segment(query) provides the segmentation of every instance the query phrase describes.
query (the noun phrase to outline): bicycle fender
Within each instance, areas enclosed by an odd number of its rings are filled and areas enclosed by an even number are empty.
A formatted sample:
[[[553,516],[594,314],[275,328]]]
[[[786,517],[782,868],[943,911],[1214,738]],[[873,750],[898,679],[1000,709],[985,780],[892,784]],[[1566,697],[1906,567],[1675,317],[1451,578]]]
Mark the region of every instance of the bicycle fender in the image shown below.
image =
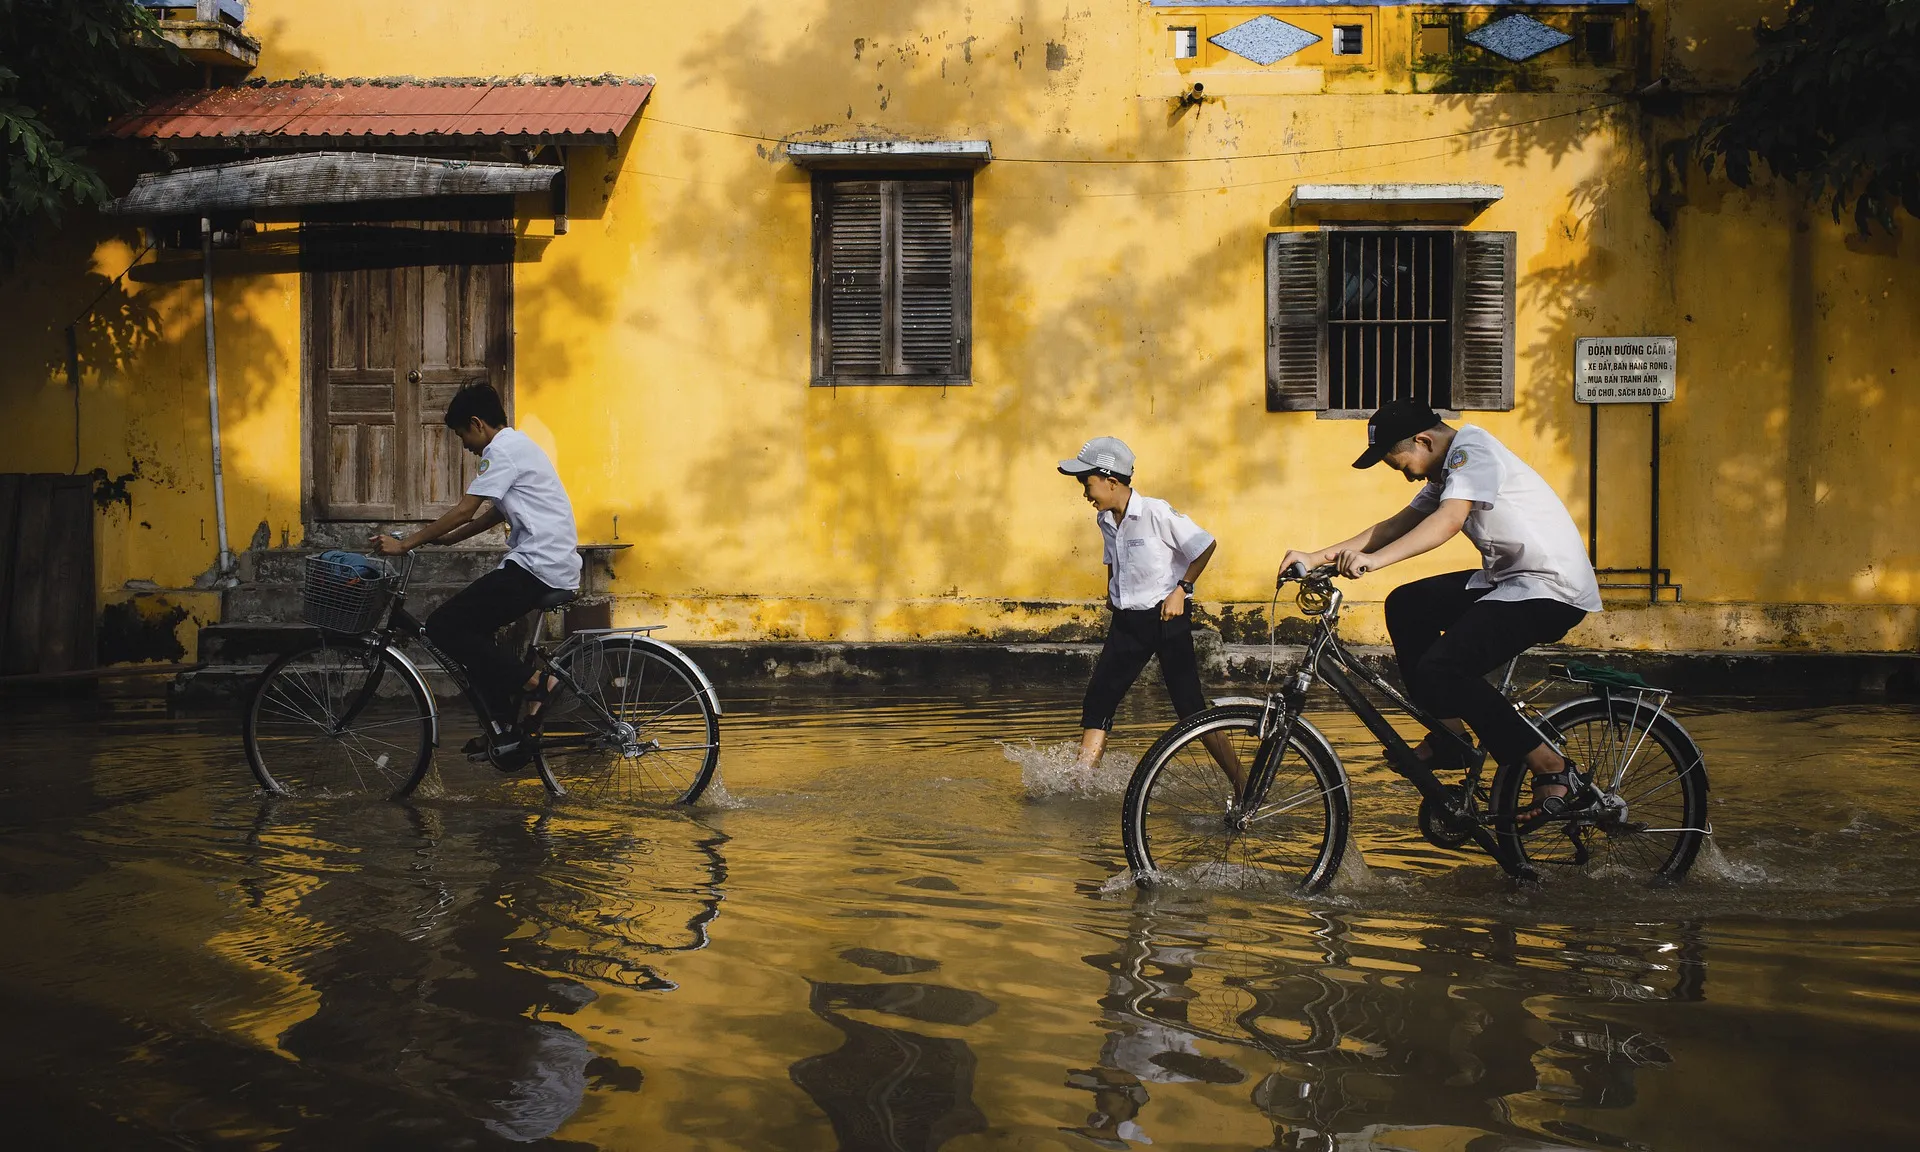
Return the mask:
[[[1711,790],[1711,776],[1707,769],[1704,754],[1691,735],[1667,709],[1660,712],[1660,720],[1670,724],[1686,742],[1696,766],[1693,770],[1698,772],[1705,787]],[[1575,707],[1590,705],[1608,706],[1609,701],[1600,695],[1587,695],[1568,700],[1556,705],[1541,715],[1541,720],[1552,725],[1556,716]],[[1613,707],[1652,711],[1654,706],[1644,702],[1628,701],[1615,696],[1610,702]]]
[[[435,702],[437,699],[429,683],[419,668],[406,653],[398,648],[389,646],[383,651],[395,661],[403,675],[424,694],[428,701]],[[437,703],[435,703],[429,718],[429,732],[430,746],[437,748],[439,743],[438,721],[439,717]]]
[[[704,691],[716,717],[724,714],[721,702],[713,685],[700,665],[681,650],[672,645],[645,635],[632,635],[628,641],[636,646],[664,652],[680,661],[694,676],[700,688]]]

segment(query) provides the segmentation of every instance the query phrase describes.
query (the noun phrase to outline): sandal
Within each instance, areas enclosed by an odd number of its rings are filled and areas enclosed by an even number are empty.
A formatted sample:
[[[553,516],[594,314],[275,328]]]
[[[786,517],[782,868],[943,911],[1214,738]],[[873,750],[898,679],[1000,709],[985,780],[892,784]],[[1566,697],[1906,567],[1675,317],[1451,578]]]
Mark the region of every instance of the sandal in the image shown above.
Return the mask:
[[[1585,806],[1588,800],[1581,794],[1586,783],[1573,761],[1568,760],[1564,769],[1558,773],[1534,774],[1530,782],[1534,798],[1532,803],[1517,814],[1524,823],[1565,816]],[[1567,790],[1560,795],[1542,796],[1540,789],[1544,787],[1562,787]]]

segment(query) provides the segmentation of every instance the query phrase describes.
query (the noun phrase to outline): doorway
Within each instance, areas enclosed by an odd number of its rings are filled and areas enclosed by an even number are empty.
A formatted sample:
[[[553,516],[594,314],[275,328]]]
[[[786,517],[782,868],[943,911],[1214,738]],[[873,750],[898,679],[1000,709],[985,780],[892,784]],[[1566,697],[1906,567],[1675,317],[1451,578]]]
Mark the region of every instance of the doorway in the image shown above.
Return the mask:
[[[491,381],[512,414],[512,238],[507,220],[406,222],[388,225],[310,230],[303,242],[309,268],[305,283],[312,504],[310,521],[418,522],[435,518],[463,494],[477,464],[441,420],[448,401],[458,389],[473,382]]]

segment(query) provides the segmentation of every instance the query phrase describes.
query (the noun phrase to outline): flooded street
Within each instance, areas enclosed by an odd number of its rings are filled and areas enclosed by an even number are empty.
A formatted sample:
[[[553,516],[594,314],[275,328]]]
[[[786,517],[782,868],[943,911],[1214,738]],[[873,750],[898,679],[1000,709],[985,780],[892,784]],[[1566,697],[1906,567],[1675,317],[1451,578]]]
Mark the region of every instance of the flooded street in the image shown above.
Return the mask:
[[[267,801],[252,788],[231,717],[170,718],[154,705],[9,699],[0,726],[0,1083],[18,1148],[480,1148],[539,1142],[572,1148],[925,1149],[942,1148],[1707,1149],[1891,1147],[1912,1138],[1911,1065],[1920,1050],[1920,711],[1901,706],[1693,711],[1684,719],[1708,757],[1716,839],[1686,885],[1662,893],[1570,885],[1516,892],[1487,858],[1429,848],[1414,827],[1415,796],[1358,743],[1358,725],[1319,715],[1349,765],[1365,863],[1312,899],[1189,889],[1142,894],[1124,880],[1117,806],[1127,767],[1165,722],[1157,689],[1135,693],[1108,768],[1086,780],[1068,770],[1078,698],[729,700],[719,794],[693,813],[609,812],[548,803],[535,784],[509,782],[442,750],[439,794],[412,800]]]

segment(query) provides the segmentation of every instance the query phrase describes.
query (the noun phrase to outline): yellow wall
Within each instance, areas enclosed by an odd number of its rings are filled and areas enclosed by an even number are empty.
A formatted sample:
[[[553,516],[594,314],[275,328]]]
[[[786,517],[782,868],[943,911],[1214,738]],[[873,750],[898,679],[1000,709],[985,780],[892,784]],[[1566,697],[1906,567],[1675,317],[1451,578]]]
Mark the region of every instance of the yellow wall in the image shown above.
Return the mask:
[[[517,406],[521,422],[553,445],[587,540],[634,543],[617,564],[621,619],[667,619],[683,637],[1083,636],[1099,623],[1100,549],[1089,511],[1053,465],[1093,434],[1119,434],[1140,454],[1139,487],[1191,513],[1222,541],[1202,598],[1262,611],[1283,548],[1323,544],[1397,507],[1411,492],[1393,475],[1347,468],[1363,437],[1358,423],[1263,410],[1261,249],[1268,230],[1312,225],[1287,208],[1296,182],[1487,181],[1507,191],[1470,226],[1518,233],[1517,409],[1474,417],[1534,464],[1586,523],[1587,416],[1568,395],[1577,335],[1675,334],[1681,342],[1680,398],[1664,412],[1663,552],[1688,603],[1593,619],[1575,638],[1625,646],[1911,648],[1920,643],[1920,471],[1913,466],[1920,266],[1906,237],[1863,244],[1776,188],[1742,194],[1679,165],[1663,187],[1656,157],[1707,104],[1690,99],[1672,117],[1619,96],[1655,73],[1706,86],[1741,74],[1754,4],[1649,10],[1641,71],[1559,68],[1552,93],[1427,95],[1406,67],[1407,9],[1355,9],[1378,21],[1371,68],[1189,68],[1167,56],[1170,10],[1111,0],[1065,9],[1017,2],[802,3],[748,8],[284,0],[255,6],[261,77],[654,73],[659,88],[620,148],[575,152],[571,233],[556,239],[530,199],[516,274]],[[774,145],[724,133],[799,139],[883,136],[990,139],[996,156],[974,186],[974,385],[962,388],[809,389],[809,182]],[[213,562],[198,280],[128,289],[139,338],[87,353],[81,466],[142,473],[101,524],[102,594],[139,579],[185,588]],[[237,548],[264,522],[272,542],[300,538],[298,277],[232,272],[218,300],[230,523]],[[0,297],[22,354],[0,363],[0,416],[35,429],[7,468],[66,471],[72,455],[57,330],[132,254],[126,229],[88,251],[81,224]],[[1647,437],[1644,408],[1603,411],[1602,563],[1644,563]],[[1475,562],[1462,542],[1356,587],[1375,599],[1400,579]],[[1199,163],[1060,164],[1056,159],[1159,160],[1277,154]],[[1199,78],[1214,100],[1178,114],[1172,98]],[[1360,609],[1359,635],[1377,634],[1377,614]]]

